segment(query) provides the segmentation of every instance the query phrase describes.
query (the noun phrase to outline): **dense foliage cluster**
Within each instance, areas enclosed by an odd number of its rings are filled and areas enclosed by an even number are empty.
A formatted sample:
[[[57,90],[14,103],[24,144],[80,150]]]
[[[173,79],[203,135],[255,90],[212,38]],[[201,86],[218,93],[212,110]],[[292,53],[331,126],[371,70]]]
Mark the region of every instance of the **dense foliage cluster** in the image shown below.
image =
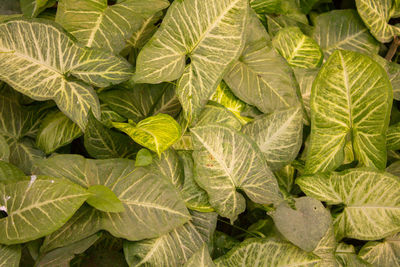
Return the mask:
[[[400,67],[398,62],[400,0],[147,0],[0,0],[0,266],[172,266],[237,266],[262,267],[289,266],[356,266],[400,267]]]

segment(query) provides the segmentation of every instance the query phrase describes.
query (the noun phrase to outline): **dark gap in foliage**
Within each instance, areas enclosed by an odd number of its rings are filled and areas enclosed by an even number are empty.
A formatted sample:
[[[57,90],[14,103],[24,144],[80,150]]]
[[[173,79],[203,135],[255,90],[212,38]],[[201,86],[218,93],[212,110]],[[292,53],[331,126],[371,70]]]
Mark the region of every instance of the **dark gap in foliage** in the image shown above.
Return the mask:
[[[356,250],[356,253],[358,253],[362,246],[363,246],[369,241],[364,241],[356,239],[347,238],[343,238],[345,239],[342,239],[342,243],[343,242],[347,244],[350,244],[354,246]]]
[[[8,216],[7,212],[6,212],[2,210],[0,210],[0,219],[3,218],[8,217]]]
[[[185,61],[187,65],[191,63],[191,59],[190,56],[186,56],[186,57]]]
[[[108,4],[109,6],[114,5],[115,5],[117,1],[115,0],[108,0]]]

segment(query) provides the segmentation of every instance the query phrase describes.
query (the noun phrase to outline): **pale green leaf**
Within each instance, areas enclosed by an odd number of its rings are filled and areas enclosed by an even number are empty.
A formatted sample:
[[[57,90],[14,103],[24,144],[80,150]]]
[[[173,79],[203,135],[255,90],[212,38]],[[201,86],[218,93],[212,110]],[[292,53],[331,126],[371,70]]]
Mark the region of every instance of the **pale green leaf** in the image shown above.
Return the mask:
[[[30,174],[31,169],[35,161],[42,159],[46,155],[42,151],[36,148],[36,145],[34,140],[30,138],[26,137],[20,139],[12,138],[12,137],[7,139],[10,149],[10,155],[9,162],[15,165],[26,173]]]
[[[27,242],[50,234],[62,226],[75,212],[83,203],[89,195],[83,188],[75,184],[58,179],[53,178],[49,178],[45,180],[39,179],[35,181],[36,177],[34,175],[30,181],[22,181],[15,183],[5,185],[3,199],[0,198],[0,204],[6,207],[8,216],[4,218],[0,219],[0,243],[7,244],[13,244]]]
[[[205,107],[202,112],[197,123],[197,126],[204,126],[209,124],[213,124],[226,125],[236,129],[239,130],[241,129],[242,125],[239,119],[231,112],[228,109],[221,105],[210,101]]]
[[[13,165],[9,163],[2,161],[0,161],[0,183],[6,184],[28,179],[22,170],[19,169]]]
[[[129,123],[113,123],[113,126],[122,131],[126,133],[137,143],[155,152],[159,155],[167,149],[172,145],[180,138],[181,134],[181,127],[171,116],[164,114],[159,113],[159,114],[147,118],[141,121],[136,125]]]
[[[86,201],[88,204],[97,209],[101,211],[108,212],[122,212],[125,210],[123,205],[122,203],[114,193],[107,187],[103,185],[93,185],[88,188],[88,193],[92,194]]]
[[[243,127],[243,132],[252,138],[256,142],[268,163],[268,166],[274,171],[278,170],[290,163],[296,158],[302,144],[302,135],[303,125],[302,118],[303,114],[300,108],[292,108],[287,110],[274,112],[274,113],[263,115]]]
[[[176,150],[180,150],[187,151],[187,150],[192,151],[193,149],[192,139],[190,134],[189,133],[185,133],[187,134],[182,135],[180,139],[171,147]],[[206,108],[204,109],[207,109],[207,105]]]
[[[89,1],[75,0],[59,0],[56,21],[73,35],[84,45],[88,47],[92,47],[101,48],[117,54],[123,49],[127,41],[135,31],[139,30],[143,23],[155,13],[169,6],[168,0],[129,0],[121,1],[114,5],[109,6],[107,0],[93,0]]]
[[[398,160],[394,162],[391,165],[386,168],[386,170],[387,172],[399,177],[400,177],[400,161]]]
[[[346,237],[364,240],[374,240],[383,238],[400,230],[399,215],[400,217],[400,179],[390,174],[370,169],[360,168],[358,169],[352,169],[339,173],[333,173],[329,175],[316,174],[312,176],[305,176],[297,179],[296,182],[307,195],[313,197],[330,205],[344,205],[343,211],[336,215],[334,222],[336,235],[339,239]]]
[[[387,73],[393,89],[393,98],[397,100],[400,100],[400,65],[394,62],[391,62],[385,59],[378,55],[372,55],[373,59],[383,67]]]
[[[4,137],[0,135],[0,160],[9,162],[10,150],[9,146]]]
[[[186,222],[190,217],[183,201],[174,187],[170,182],[145,168],[135,168],[134,161],[123,159],[91,160],[77,155],[58,155],[37,163],[37,171],[44,174],[66,178],[86,188],[95,185],[103,185],[109,188],[124,205],[125,212],[113,213],[94,211],[84,209],[59,230],[47,239],[46,243],[62,243],[62,246],[78,241],[78,237],[82,238],[87,237],[102,229],[106,230],[116,237],[132,240],[139,240],[147,238],[154,238],[170,231]],[[55,249],[54,245],[46,245]],[[71,231],[77,231],[73,235]]]
[[[288,242],[274,239],[257,239],[254,238],[246,240],[239,245],[235,247],[225,255],[219,258],[214,261],[217,267],[226,267],[249,266],[255,267],[276,266],[301,266],[308,267],[315,266],[322,261],[321,259],[312,253],[308,253],[302,250]]]
[[[187,267],[215,267],[215,265],[212,260],[209,252],[208,247],[205,243],[202,248],[192,255],[190,259],[186,262],[184,266]]]
[[[106,104],[101,104],[101,123],[108,128],[112,128],[112,121],[117,122],[122,122],[126,121],[126,118],[125,118],[114,111]],[[89,119],[87,120],[90,120],[90,116]]]
[[[96,116],[100,116],[98,99],[92,87],[86,83],[67,77],[71,75],[96,86],[107,86],[127,80],[131,74],[131,67],[126,61],[111,54],[78,46],[69,35],[58,26],[49,22],[45,23],[39,20],[27,20],[17,19],[0,24],[0,39],[1,43],[0,50],[0,78],[9,84],[16,90],[36,100],[54,100],[58,106],[67,116],[84,129],[87,119],[87,111],[91,108]],[[48,47],[52,47],[51,54]]]
[[[388,128],[387,135],[387,144],[386,146],[388,150],[399,150],[400,148],[400,123],[395,123],[397,124],[392,125]]]
[[[48,113],[41,123],[39,131],[36,138],[36,142],[37,146],[47,154],[49,154],[53,152],[57,149],[65,145],[71,143],[75,139],[82,135],[82,132],[78,125],[76,124],[61,112],[57,111],[55,112]]]
[[[294,67],[307,68],[315,68],[320,66],[322,62],[323,56],[321,49],[318,45],[313,39],[306,35],[302,33],[300,29],[296,27],[289,27],[281,30],[273,37],[272,43],[275,49],[286,59],[290,66]]]
[[[156,239],[145,240],[137,242],[126,242],[124,245],[124,252],[126,260],[130,266],[153,266],[174,267],[183,266],[190,258],[194,254],[202,247],[204,243],[209,243],[211,239],[216,226],[217,218],[217,213],[201,213],[193,211],[191,221]]]
[[[369,57],[355,52],[336,50],[321,69],[313,85],[311,96],[311,138],[306,161],[305,172],[310,173],[334,170],[344,162],[344,148],[347,142],[351,143],[356,158],[361,166],[369,166],[381,169],[386,168],[386,133],[389,121],[392,102],[392,90],[389,79],[383,68]]]
[[[397,234],[385,238],[382,242],[376,241],[369,242],[363,246],[359,253],[359,257],[374,266],[385,267],[400,267],[400,235],[398,232]]]
[[[376,54],[379,49],[379,44],[369,32],[355,10],[335,10],[322,14],[316,17],[315,24],[316,25],[313,32],[313,37],[321,47],[326,57],[332,54],[333,51],[338,49],[349,50],[367,54]]]
[[[32,17],[32,18],[37,16],[43,11],[47,8],[52,6],[57,2],[54,0],[19,0],[20,2],[21,9],[24,15],[24,16],[28,17]]]
[[[217,125],[208,125],[206,126],[199,126],[191,130],[194,146],[193,158],[195,162],[195,180],[201,187],[207,191],[210,203],[221,216],[229,218],[233,221],[236,220],[237,216],[245,210],[246,203],[242,194],[236,191],[240,189],[254,202],[263,204],[278,203],[282,200],[276,179],[270,170],[263,155],[256,144],[245,135],[230,127]]]
[[[311,27],[308,23],[308,21],[304,21],[304,14],[300,15],[299,19],[295,16],[291,16],[290,14],[286,15],[281,15],[275,16],[272,14],[268,14],[270,15],[266,15],[269,35],[270,33],[272,37],[273,36],[275,35],[282,29],[288,27],[297,27],[301,29],[301,31],[309,36],[313,35],[312,34],[313,27]]]
[[[85,148],[92,157],[100,159],[113,158],[127,157],[128,158],[136,154],[138,147],[129,137],[119,132],[113,130],[106,127],[94,117],[94,116],[90,111],[88,121],[84,136],[84,144]]]
[[[345,243],[339,243],[337,248],[336,251],[335,255],[337,262],[340,267],[347,267],[351,266],[358,267],[372,267],[371,265],[359,258],[355,251],[355,249],[353,245],[349,245]]]
[[[19,245],[11,246],[1,245],[0,243],[0,267],[19,267],[20,265],[21,252],[21,248]]]
[[[372,35],[379,41],[383,43],[390,42],[394,36],[400,34],[400,28],[389,24],[389,20],[393,15],[395,10],[393,5],[394,1],[392,0],[356,0],[357,11],[367,27],[368,27]]]
[[[293,166],[289,165],[286,166],[275,172],[275,176],[276,176],[280,189],[287,192],[290,193],[293,187],[295,174],[296,170]]]
[[[281,4],[282,0],[250,0],[250,5],[256,13],[261,14],[275,13],[279,13],[281,10]]]
[[[291,70],[285,59],[280,56],[273,48],[269,41],[269,37],[264,27],[255,14],[251,13],[248,25],[246,43],[244,50],[241,56],[229,70],[224,77],[224,80],[235,95],[242,100],[251,105],[255,106],[261,111],[265,113],[269,113],[275,110],[284,109],[298,105],[298,99],[296,93],[296,84]]]
[[[141,49],[143,47],[156,31],[158,28],[156,24],[162,17],[163,16],[163,12],[159,11],[161,12],[157,12],[143,20],[139,28],[136,29],[132,35],[128,41],[127,39],[127,44],[132,47]]]
[[[338,267],[337,261],[335,257],[335,252],[337,245],[335,237],[334,228],[332,223],[332,219],[330,219],[331,222],[329,227],[317,246],[313,251],[314,254],[318,256],[322,259],[322,261],[319,265],[319,266],[324,267]]]
[[[190,123],[196,121],[200,112],[220,82],[224,73],[231,62],[238,58],[243,46],[243,37],[248,9],[248,1],[244,0],[187,0],[183,1],[175,1],[171,4],[160,28],[144,47],[138,56],[136,70],[134,78],[136,82],[147,83],[157,83],[179,79],[177,83],[177,95],[182,105],[185,117]],[[190,64],[185,66],[186,57],[190,58]]]
[[[151,164],[153,160],[153,158],[151,152],[147,149],[144,148],[139,150],[136,156],[135,165],[137,167],[146,166]]]
[[[319,69],[317,69],[293,68],[293,71],[300,88],[300,91],[302,99],[302,103],[305,110],[305,119],[304,123],[308,125],[310,124],[309,119],[310,121],[310,101],[312,86],[315,79],[319,71]]]

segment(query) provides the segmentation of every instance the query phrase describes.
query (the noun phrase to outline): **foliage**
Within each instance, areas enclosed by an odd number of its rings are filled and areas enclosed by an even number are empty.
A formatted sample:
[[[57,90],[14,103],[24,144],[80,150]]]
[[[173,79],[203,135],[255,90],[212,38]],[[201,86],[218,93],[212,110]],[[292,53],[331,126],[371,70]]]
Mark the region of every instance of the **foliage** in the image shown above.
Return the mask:
[[[0,4],[0,266],[169,266],[174,267],[249,266],[400,267],[400,72],[398,47],[400,43],[400,0],[48,0],[2,0]]]

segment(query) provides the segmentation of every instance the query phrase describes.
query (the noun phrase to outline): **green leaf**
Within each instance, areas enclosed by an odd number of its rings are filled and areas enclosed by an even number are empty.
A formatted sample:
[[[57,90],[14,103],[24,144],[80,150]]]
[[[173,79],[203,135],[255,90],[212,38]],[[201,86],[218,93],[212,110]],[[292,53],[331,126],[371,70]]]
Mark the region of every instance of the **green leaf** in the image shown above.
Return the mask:
[[[20,0],[20,3],[21,9],[25,17],[32,17],[32,18],[37,16],[43,11],[47,8],[52,6],[57,2],[54,0]]]
[[[243,134],[230,127],[217,125],[208,125],[206,126],[199,126],[191,130],[194,146],[193,158],[195,163],[195,180],[200,186],[207,191],[210,203],[221,216],[229,218],[231,221],[235,221],[238,215],[244,211],[246,204],[243,195],[235,190],[240,189],[254,202],[263,204],[278,203],[282,200],[276,179],[270,170],[263,155],[255,143]]]
[[[250,266],[254,267],[273,266],[315,266],[322,260],[312,253],[308,253],[302,250],[288,242],[272,239],[251,238],[246,240],[234,248],[225,255],[219,258],[214,261],[217,267],[222,267]]]
[[[315,20],[315,28],[313,32],[313,37],[317,42],[323,51],[326,58],[333,53],[333,51],[340,49],[345,50],[349,50],[366,54],[376,54],[379,50],[379,44],[369,32],[355,10],[335,10],[318,15]]]
[[[293,161],[296,157],[302,144],[302,134],[303,126],[302,119],[303,115],[300,108],[292,108],[287,110],[274,112],[274,113],[263,115],[243,127],[243,132],[252,138],[256,142],[268,163],[269,167],[274,171],[282,168]]]
[[[20,5],[19,1],[11,0],[5,0],[0,3],[0,20],[1,22],[1,17],[7,17],[16,14],[20,16],[22,16],[17,13],[21,13]]]
[[[88,47],[95,47],[110,51],[117,54],[123,49],[131,35],[140,28],[144,21],[150,17],[155,13],[168,7],[169,2],[165,0],[129,0],[121,1],[114,5],[109,6],[107,0],[95,0],[91,1],[71,0],[61,0],[58,4],[56,22],[62,26],[73,35],[84,45]]]
[[[400,65],[394,62],[390,62],[387,60],[383,58],[378,55],[373,55],[373,59],[383,67],[387,73],[393,88],[393,95],[394,99],[399,100],[400,100]]]
[[[312,86],[315,79],[319,71],[319,69],[292,68],[300,88],[300,90],[302,101],[303,106],[306,114],[304,115],[305,119],[304,124],[308,125],[310,124],[309,120],[310,116],[310,101]]]
[[[70,262],[75,256],[83,253],[90,247],[100,238],[101,234],[95,234],[70,245],[63,247],[55,249],[41,256],[36,262],[35,266],[40,267],[70,266]]]
[[[386,131],[388,126],[392,102],[392,89],[386,73],[378,64],[369,57],[355,52],[336,50],[330,57],[319,73],[313,85],[311,96],[311,140],[304,172],[311,173],[334,170],[344,162],[344,148],[347,142],[351,143],[356,158],[361,166],[369,166],[381,169],[386,168]]]
[[[270,33],[272,37],[273,36],[275,35],[282,29],[288,27],[299,27],[301,30],[303,32],[309,36],[311,36],[313,28],[308,23],[308,21],[304,21],[304,14],[300,14],[300,16],[292,16],[291,14],[275,16],[272,14],[268,14],[267,16],[266,14],[269,35]]]
[[[372,35],[379,41],[383,43],[390,42],[394,36],[400,34],[400,29],[396,26],[391,25],[388,23],[390,19],[394,14],[395,9],[393,8],[394,0],[356,0],[357,11],[367,27],[368,27]]]
[[[0,266],[3,267],[19,267],[20,265],[21,252],[21,248],[19,245],[13,246],[9,246],[1,245],[0,243]]]
[[[100,159],[113,158],[127,157],[128,158],[136,154],[138,147],[129,137],[119,132],[113,130],[106,127],[94,117],[94,116],[90,111],[88,121],[84,136],[84,144],[85,148],[92,157]]]
[[[0,219],[0,243],[10,245],[30,241],[50,234],[62,226],[75,212],[89,196],[84,189],[79,186],[69,182],[53,178],[49,178],[45,180],[35,180],[37,176],[32,176],[30,181],[22,181],[15,183],[5,185],[4,190],[4,198],[0,200],[0,204],[6,207],[8,216],[4,218]]]
[[[300,198],[294,199],[295,203],[295,209],[292,209],[287,203],[282,202],[273,213],[272,217],[277,228],[287,239],[300,248],[308,252],[312,252],[317,246],[321,240],[326,234],[332,223],[331,215],[319,201],[309,197],[302,197]]]
[[[181,127],[173,118],[168,115],[160,113],[154,116],[145,119],[141,121],[136,125],[129,123],[113,123],[113,126],[122,131],[126,133],[137,143],[155,152],[160,156],[162,152],[163,152],[176,142],[180,138],[181,134]]]
[[[296,93],[296,84],[291,70],[285,59],[280,56],[272,47],[272,45],[269,41],[269,37],[264,27],[254,13],[250,16],[248,25],[245,48],[239,60],[235,62],[224,77],[224,80],[235,95],[240,99],[246,102],[247,104],[256,106],[259,110],[265,113],[269,113],[275,110],[287,109],[298,104],[298,99]]]
[[[313,197],[330,205],[344,205],[343,211],[337,214],[334,221],[336,235],[339,239],[346,237],[364,240],[374,240],[383,238],[400,230],[400,225],[398,219],[400,215],[400,182],[399,178],[388,173],[381,172],[371,169],[360,168],[358,169],[352,169],[339,173],[333,173],[329,175],[316,174],[312,176],[307,176],[296,179],[296,182],[307,195]]]
[[[209,252],[208,247],[205,243],[202,248],[192,255],[190,259],[186,262],[184,266],[187,267],[200,267],[198,266],[205,267],[215,267],[215,265],[212,260]]]
[[[243,39],[248,9],[248,0],[222,0],[217,2],[213,0],[186,0],[184,1],[173,1],[158,31],[143,48],[138,57],[136,71],[134,78],[136,82],[145,83],[159,83],[165,81],[172,81],[177,79],[177,95],[182,105],[185,118],[191,123],[196,121],[200,112],[219,84],[230,63],[239,57],[243,44]],[[190,64],[185,66],[186,57],[190,58]]]
[[[250,5],[255,12],[259,14],[278,13],[281,11],[281,4],[282,0],[250,0]]]
[[[122,212],[125,210],[123,205],[122,203],[114,193],[107,187],[103,185],[93,185],[88,188],[88,193],[89,193],[93,194],[86,201],[88,204],[97,209],[101,211],[108,212]]]
[[[400,235],[398,232],[397,234],[385,238],[382,242],[376,241],[369,242],[363,246],[359,253],[359,257],[374,266],[387,267],[400,267]]]
[[[22,170],[19,169],[13,165],[9,163],[2,161],[0,161],[0,183],[6,184],[8,183],[12,183],[23,180],[26,180],[27,178]]]
[[[242,125],[239,119],[231,112],[228,109],[221,105],[210,101],[205,107],[202,112],[197,123],[197,126],[205,126],[209,124],[216,124],[229,126],[238,130],[242,129]]]
[[[148,150],[143,148],[139,150],[136,156],[135,165],[137,167],[146,166],[151,164],[153,160],[153,158],[151,152]]]
[[[144,240],[136,242],[124,242],[124,252],[126,260],[130,266],[162,266],[169,267],[182,266],[194,254],[202,247],[204,243],[209,243],[215,229],[217,220],[217,213],[207,213],[191,212],[193,219],[186,224],[175,229],[171,232],[156,239]]]
[[[114,111],[106,104],[101,104],[101,123],[108,128],[112,128],[112,121],[117,122],[122,122],[126,121],[126,118],[125,118]],[[89,121],[90,119],[90,115],[88,120]]]
[[[337,262],[340,267],[356,266],[359,267],[371,267],[371,265],[359,258],[356,253],[353,245],[349,245],[345,243],[339,243],[337,248],[336,251],[335,255]]]
[[[0,160],[3,161],[9,161],[10,154],[10,150],[9,146],[3,136],[0,135]]]
[[[63,112],[83,129],[86,123],[88,111],[90,107],[96,116],[100,117],[98,99],[92,87],[85,83],[69,77],[70,75],[96,86],[107,86],[127,80],[131,74],[131,66],[124,60],[105,52],[80,47],[58,26],[49,22],[44,23],[39,20],[27,20],[17,19],[0,24],[0,40],[2,44],[0,48],[0,79],[6,82],[16,90],[36,100],[54,100],[62,112]],[[52,53],[47,53],[49,47],[53,47]],[[48,38],[37,39],[42,35]],[[68,55],[64,53],[68,50]]]
[[[36,142],[37,146],[47,154],[49,154],[53,152],[57,149],[65,145],[71,143],[75,139],[82,135],[82,132],[78,125],[76,124],[67,117],[62,112],[56,111],[47,114],[43,120],[36,138]]]
[[[106,230],[114,236],[130,240],[139,240],[147,238],[154,238],[166,233],[186,222],[190,217],[183,201],[170,182],[160,178],[158,174],[145,168],[134,168],[134,161],[125,159],[90,160],[77,155],[58,155],[37,163],[36,171],[48,175],[66,178],[86,188],[95,185],[102,185],[108,187],[124,205],[125,212],[117,213],[94,211],[84,209],[80,212],[46,241],[47,246],[52,247],[48,243],[59,243],[63,245],[70,244],[95,233],[100,230]]]
[[[140,49],[143,47],[156,31],[158,28],[156,25],[159,20],[163,17],[163,12],[159,11],[161,12],[157,12],[143,20],[139,28],[137,28],[135,32],[132,35],[128,41],[127,39],[127,44],[135,48],[139,48]]]
[[[388,128],[387,135],[387,144],[386,146],[388,150],[399,150],[400,148],[400,123],[395,123],[397,124],[392,125]]]
[[[322,52],[320,48],[316,42],[311,38],[304,34],[302,32],[298,27],[289,27],[281,30],[276,34],[272,41],[274,48],[286,59],[290,66],[294,67],[307,68],[315,68],[320,66],[322,62],[323,56]]]
[[[35,142],[33,139],[25,137],[25,138],[18,139],[14,138],[10,138],[6,141],[10,144],[9,145],[11,153],[9,162],[15,165],[29,175],[31,173],[31,169],[34,163],[38,160],[42,159],[45,155],[42,151],[36,148]]]

